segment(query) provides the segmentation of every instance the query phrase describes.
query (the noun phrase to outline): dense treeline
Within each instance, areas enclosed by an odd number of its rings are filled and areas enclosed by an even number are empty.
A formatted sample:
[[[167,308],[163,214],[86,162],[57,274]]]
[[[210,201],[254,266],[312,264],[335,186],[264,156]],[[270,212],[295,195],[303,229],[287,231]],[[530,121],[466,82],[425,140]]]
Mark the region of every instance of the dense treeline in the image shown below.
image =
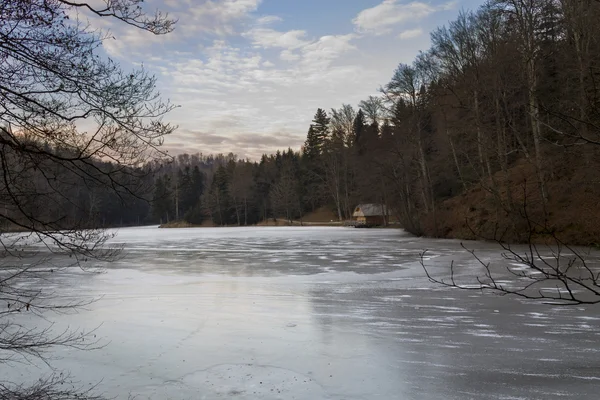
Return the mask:
[[[78,219],[86,217],[103,226],[185,220],[193,224],[240,225],[255,224],[268,218],[297,219],[321,207],[328,207],[340,221],[350,217],[357,203],[385,203],[395,218],[410,232],[435,236],[471,236],[471,230],[487,234],[500,232],[517,241],[523,223],[531,220],[563,230],[584,231],[593,236],[586,223],[596,222],[596,214],[577,217],[566,211],[597,203],[600,132],[600,23],[600,3],[596,1],[566,0],[508,0],[489,2],[474,12],[461,12],[457,19],[431,33],[432,48],[419,54],[412,64],[400,64],[378,97],[369,97],[356,107],[346,104],[331,110],[318,109],[309,128],[304,146],[296,152],[290,149],[261,157],[260,161],[239,160],[235,155],[180,155],[170,162],[153,162],[140,169],[147,190],[125,209],[123,197],[104,198],[89,185],[74,185],[67,198],[77,203]],[[143,198],[152,199],[150,208]]]
[[[68,229],[79,229],[131,225],[138,225],[145,222],[151,209],[149,193],[154,183],[150,168],[123,165],[82,155],[68,146],[52,145],[26,133],[18,135],[18,143],[11,139],[12,131],[0,131],[0,157],[2,164],[3,177],[0,181],[1,226],[3,230],[43,230],[52,231]]]

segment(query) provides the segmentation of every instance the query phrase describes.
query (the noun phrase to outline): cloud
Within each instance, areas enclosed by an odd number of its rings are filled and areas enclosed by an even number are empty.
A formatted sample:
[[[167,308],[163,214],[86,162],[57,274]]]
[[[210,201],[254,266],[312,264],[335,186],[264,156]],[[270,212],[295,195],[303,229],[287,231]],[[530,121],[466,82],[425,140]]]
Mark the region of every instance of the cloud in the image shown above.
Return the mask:
[[[237,22],[249,16],[249,14],[256,11],[262,0],[207,0],[203,2],[199,2],[196,0],[186,0],[189,7],[185,12],[177,16],[184,19],[186,27],[185,29],[189,29],[193,32],[202,32],[222,36],[232,35],[236,32]]]
[[[398,35],[398,38],[402,40],[410,39],[418,37],[422,35],[423,34],[423,30],[419,28],[415,28],[417,29],[411,29],[403,31]]]
[[[395,25],[410,21],[412,22],[420,20],[436,12],[450,9],[454,7],[455,3],[454,1],[435,6],[421,1],[415,1],[405,4],[401,3],[397,0],[385,0],[377,6],[361,11],[352,21],[357,32],[378,35],[389,33]]]
[[[102,45],[107,54],[111,57],[124,59],[134,55],[138,56],[143,55],[146,60],[151,56],[145,50],[153,46],[162,46],[176,42],[176,36],[172,34],[166,35],[155,35],[147,31],[140,29],[134,29],[120,26],[119,29],[111,29],[111,34],[109,38],[103,41]]]
[[[219,135],[219,134],[208,133],[201,130],[185,129],[181,129],[176,132],[176,137],[170,140],[166,148],[171,154],[188,153],[218,154],[220,153],[227,154],[233,151],[237,155],[242,158],[249,158],[253,160],[258,160],[264,154],[269,154],[273,153],[277,150],[283,150],[290,147],[298,151],[304,140],[304,138],[284,130],[267,134],[251,132],[247,133],[232,133]],[[190,143],[195,144],[190,147]]]
[[[308,39],[306,31],[300,30],[292,30],[284,32],[266,28],[254,28],[242,35],[251,40],[254,47],[263,49],[278,48],[284,49],[280,52],[280,59],[284,61],[293,62],[300,60],[305,64],[314,66],[323,65],[327,65],[342,54],[357,48],[350,43],[355,37],[355,34],[339,35],[329,35],[323,36],[315,40]]]
[[[303,62],[307,65],[312,65],[327,66],[334,60],[345,53],[356,49],[356,47],[349,42],[355,37],[353,34],[323,36],[316,41],[305,46],[301,49],[303,54]]]
[[[283,21],[284,20],[280,17],[272,15],[268,15],[259,18],[256,20],[256,24],[260,26],[264,26]]]
[[[280,54],[280,59],[286,61],[291,62],[300,59],[300,55],[290,50],[283,50]]]
[[[168,1],[158,6],[162,10],[168,12],[170,17],[178,20],[174,31],[166,35],[154,35],[144,30],[136,29],[111,19],[91,18],[94,26],[110,32],[114,39],[104,40],[103,47],[109,56],[122,59],[143,57],[147,59],[149,54],[148,49],[153,48],[158,45],[167,46],[172,50],[175,44],[181,44],[191,40],[198,41],[202,39],[223,38],[238,34],[246,28],[243,27],[252,20],[252,14],[256,11],[263,0],[182,0],[178,1]],[[272,23],[281,20],[275,16],[264,16],[256,20],[259,25]]]
[[[292,30],[285,32],[280,32],[272,29],[264,28],[256,28],[244,33],[243,36],[249,38],[254,46],[265,48],[273,48],[296,49],[310,43],[306,38],[306,31],[302,30]]]
[[[332,69],[331,64],[341,56],[355,49],[351,42],[353,35],[324,36],[314,41],[305,41],[302,45],[290,42],[284,42],[288,47],[281,52],[280,58],[294,63],[277,69],[276,64],[267,59],[257,50],[232,46],[223,40],[217,40],[203,50],[204,59],[193,58],[171,61],[168,67],[160,67],[164,77],[171,80],[174,89],[178,87],[179,93],[190,93],[193,89],[195,94],[210,96],[232,92],[241,92],[245,95],[256,93],[266,94],[292,85],[307,84],[325,80]]]

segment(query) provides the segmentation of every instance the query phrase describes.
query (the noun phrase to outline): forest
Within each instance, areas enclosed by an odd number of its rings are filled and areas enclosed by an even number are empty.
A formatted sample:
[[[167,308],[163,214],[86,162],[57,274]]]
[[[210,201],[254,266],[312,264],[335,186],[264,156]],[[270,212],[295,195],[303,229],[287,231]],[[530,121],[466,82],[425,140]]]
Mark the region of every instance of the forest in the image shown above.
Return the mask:
[[[380,90],[380,95],[368,97],[355,106],[342,103],[338,109],[317,109],[301,149],[288,149],[264,156],[259,160],[243,160],[234,155],[184,154],[125,167],[111,173],[120,190],[107,194],[95,188],[92,177],[58,170],[56,174],[67,195],[45,201],[47,211],[68,226],[69,221],[100,227],[185,221],[190,224],[251,225],[274,217],[292,221],[325,206],[341,221],[349,218],[358,203],[384,203],[402,227],[415,234],[435,237],[490,238],[524,242],[533,235],[556,234],[569,243],[592,245],[600,234],[600,161],[600,10],[600,2],[591,0],[500,0],[487,3],[475,11],[462,11],[456,19],[431,33],[431,48],[418,54],[411,64],[400,64]],[[27,169],[27,182],[33,182],[42,169]],[[113,169],[109,161],[94,161],[101,171]],[[11,222],[19,225],[18,210],[5,210],[5,215],[15,215]]]

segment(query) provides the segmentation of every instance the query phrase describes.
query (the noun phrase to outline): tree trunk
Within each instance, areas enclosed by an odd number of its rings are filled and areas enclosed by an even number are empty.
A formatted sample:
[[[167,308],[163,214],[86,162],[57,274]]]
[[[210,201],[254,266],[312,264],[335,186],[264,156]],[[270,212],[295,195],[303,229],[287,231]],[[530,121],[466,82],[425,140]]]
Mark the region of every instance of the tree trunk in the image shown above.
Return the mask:
[[[337,208],[339,222],[343,220],[342,215],[341,207],[339,197],[339,191],[338,189],[336,204]]]
[[[495,96],[494,102],[495,104],[495,108],[497,131],[497,156],[500,167],[504,176],[504,188],[506,192],[506,198],[507,202],[506,205],[509,211],[512,211],[513,207],[511,187],[510,177],[508,169],[508,152],[506,136],[506,130],[503,116],[502,115],[500,104],[498,96]]]
[[[237,198],[234,197],[233,200],[235,205],[235,209],[237,221],[237,225],[240,226],[241,226],[240,209],[238,208],[240,208],[238,203]]]
[[[420,130],[417,133],[417,143],[419,155],[419,162],[421,171],[422,181],[422,191],[425,209],[427,213],[430,211],[429,196],[430,189],[429,178],[428,180],[429,175],[427,170],[427,166],[426,162],[425,155],[420,137]]]
[[[267,203],[265,199],[263,199],[264,211],[264,220],[265,222],[268,221],[267,208]]]
[[[455,147],[449,132],[446,128],[446,133],[450,146],[453,158],[458,175],[460,180],[463,187],[463,191],[465,192],[467,191],[467,187],[464,179],[462,173],[459,163]]]
[[[223,219],[221,210],[220,197],[218,189],[216,192],[217,207],[219,218],[219,225],[223,226]]]
[[[388,214],[387,207],[387,198],[386,194],[384,178],[382,173],[380,173],[381,180],[382,200],[382,213],[384,222],[383,226],[388,226],[388,221],[387,212]]]
[[[175,188],[175,209],[176,219],[178,222],[179,218],[179,192],[177,180],[176,179]]]
[[[537,79],[534,65],[532,60],[527,61],[527,69],[529,88],[529,92],[528,109],[530,116],[532,135],[534,143],[535,157],[535,162],[538,178],[538,182],[542,199],[545,205],[547,201],[547,195],[545,186],[545,182],[543,166],[543,158],[541,146],[541,129],[539,120],[540,118],[536,90],[537,92]]]
[[[483,144],[484,144],[481,126],[480,122],[479,101],[479,95],[477,89],[473,93],[475,119],[477,144],[479,160],[480,160],[482,174],[481,176],[482,180],[486,175],[491,178],[491,169],[485,155],[484,148]],[[487,169],[487,175],[486,172],[486,167]]]

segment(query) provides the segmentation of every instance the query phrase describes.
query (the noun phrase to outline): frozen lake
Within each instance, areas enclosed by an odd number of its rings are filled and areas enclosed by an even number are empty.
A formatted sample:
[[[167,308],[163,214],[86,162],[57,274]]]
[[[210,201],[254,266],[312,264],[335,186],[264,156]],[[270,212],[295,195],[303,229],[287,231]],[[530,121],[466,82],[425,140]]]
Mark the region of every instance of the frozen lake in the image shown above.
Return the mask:
[[[418,261],[418,253],[427,248],[433,270],[447,268],[451,259],[457,261],[462,276],[475,271],[476,264],[457,241],[420,239],[400,231],[341,228],[262,228],[162,229],[146,228],[122,229],[112,242],[124,246],[124,258],[108,266],[104,274],[92,275],[74,271],[48,283],[59,293],[99,300],[78,314],[52,316],[56,327],[98,328],[97,334],[107,346],[93,352],[57,349],[53,366],[70,370],[83,386],[99,383],[98,392],[124,400],[131,394],[138,399],[296,399],[301,400],[448,399],[598,399],[600,395],[600,306],[552,306],[506,297],[442,288],[428,282]],[[469,243],[486,260],[501,260],[500,253],[493,244]],[[19,366],[2,373],[15,381],[26,380],[31,367]],[[37,366],[36,374],[47,372],[45,366]]]

